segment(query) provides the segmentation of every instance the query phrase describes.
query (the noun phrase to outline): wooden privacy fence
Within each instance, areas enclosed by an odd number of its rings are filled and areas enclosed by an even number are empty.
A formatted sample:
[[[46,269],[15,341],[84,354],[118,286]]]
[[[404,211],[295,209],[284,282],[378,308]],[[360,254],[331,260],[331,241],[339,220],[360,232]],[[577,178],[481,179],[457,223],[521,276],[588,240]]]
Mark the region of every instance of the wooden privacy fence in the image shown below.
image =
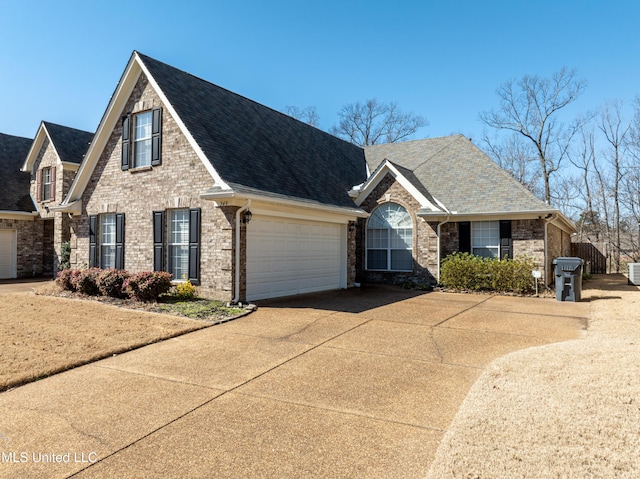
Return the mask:
[[[607,258],[597,246],[591,243],[571,243],[571,254],[584,260],[586,269],[586,263],[590,261],[590,274],[607,274]]]

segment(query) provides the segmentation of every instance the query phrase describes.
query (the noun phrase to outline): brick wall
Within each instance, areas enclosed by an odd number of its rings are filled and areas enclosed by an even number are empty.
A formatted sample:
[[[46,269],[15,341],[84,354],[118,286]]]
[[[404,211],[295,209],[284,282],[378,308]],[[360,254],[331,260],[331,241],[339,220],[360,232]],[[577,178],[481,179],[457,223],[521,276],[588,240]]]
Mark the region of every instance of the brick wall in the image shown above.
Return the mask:
[[[417,282],[435,283],[435,275],[437,271],[437,240],[436,229],[437,223],[429,223],[415,216],[420,207],[419,203],[398,183],[392,175],[387,174],[374,189],[361,206],[366,212],[371,212],[379,205],[388,202],[396,203],[404,207],[411,215],[413,222],[413,270],[409,272],[390,272],[370,271],[366,270],[366,218],[358,221],[356,237],[357,249],[357,258],[356,277],[364,282],[378,282],[398,284],[408,281]]]
[[[216,208],[214,202],[202,200],[198,195],[214,185],[212,178],[167,110],[163,107],[162,128],[162,164],[150,169],[121,171],[121,149],[122,127],[119,121],[97,163],[82,198],[83,212],[71,222],[72,263],[76,266],[88,263],[89,241],[88,215],[97,215],[101,213],[125,213],[125,268],[132,272],[153,270],[153,232],[152,211],[176,208],[201,208],[201,284],[198,291],[201,295],[229,301],[233,295],[234,207]],[[121,114],[134,113],[164,106],[143,74]]]

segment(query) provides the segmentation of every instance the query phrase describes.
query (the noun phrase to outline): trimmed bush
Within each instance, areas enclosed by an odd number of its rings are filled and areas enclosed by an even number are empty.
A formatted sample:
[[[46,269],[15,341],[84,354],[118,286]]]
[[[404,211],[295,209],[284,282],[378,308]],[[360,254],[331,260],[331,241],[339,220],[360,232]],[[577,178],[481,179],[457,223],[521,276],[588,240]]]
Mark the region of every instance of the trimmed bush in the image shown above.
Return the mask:
[[[66,270],[59,271],[56,278],[56,283],[65,290],[76,292],[75,282],[76,284],[76,276],[80,275],[80,270],[64,269]]]
[[[130,275],[125,270],[109,269],[102,270],[97,279],[99,291],[102,295],[117,298],[125,298],[128,296],[123,287],[126,280]]]
[[[73,275],[72,280],[72,284],[76,291],[88,295],[99,295],[100,291],[98,287],[98,277],[102,271],[98,268],[91,268],[83,270],[76,270],[76,274]]]
[[[124,282],[123,287],[125,291],[130,297],[139,301],[156,301],[160,295],[169,292],[172,286],[171,282],[172,274],[164,272],[142,272],[129,276]]]
[[[531,273],[537,266],[532,259],[524,257],[512,260],[484,258],[465,253],[455,253],[443,259],[440,274],[440,284],[451,289],[478,291],[482,290],[502,292],[530,293],[535,290],[535,281]]]

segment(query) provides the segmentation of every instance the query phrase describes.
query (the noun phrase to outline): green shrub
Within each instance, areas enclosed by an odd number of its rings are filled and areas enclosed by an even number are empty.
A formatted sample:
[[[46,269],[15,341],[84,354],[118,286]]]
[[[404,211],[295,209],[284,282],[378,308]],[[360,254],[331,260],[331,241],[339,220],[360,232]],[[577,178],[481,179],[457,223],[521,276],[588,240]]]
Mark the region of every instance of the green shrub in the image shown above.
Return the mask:
[[[70,268],[71,245],[70,241],[62,242],[61,248],[59,268],[61,270],[66,270]]]
[[[98,287],[98,277],[102,271],[98,268],[90,268],[83,270],[76,270],[76,274],[73,275],[71,280],[75,291],[88,295],[99,295],[100,291]]]
[[[537,266],[532,259],[524,257],[512,260],[508,259],[500,259],[484,258],[465,253],[455,253],[443,259],[440,274],[440,284],[451,289],[478,291],[482,290],[504,292],[530,293],[535,290],[535,281],[531,273]]]
[[[117,298],[126,298],[128,294],[124,291],[123,284],[130,275],[125,270],[109,269],[104,269],[98,276],[97,281],[99,290],[101,295]]]
[[[130,297],[139,301],[156,301],[160,295],[169,292],[172,286],[171,282],[172,274],[165,272],[142,272],[129,276],[124,282],[123,289]]]
[[[186,300],[196,298],[196,288],[184,274],[183,276],[183,282],[177,284],[176,289],[175,296],[180,299]]]

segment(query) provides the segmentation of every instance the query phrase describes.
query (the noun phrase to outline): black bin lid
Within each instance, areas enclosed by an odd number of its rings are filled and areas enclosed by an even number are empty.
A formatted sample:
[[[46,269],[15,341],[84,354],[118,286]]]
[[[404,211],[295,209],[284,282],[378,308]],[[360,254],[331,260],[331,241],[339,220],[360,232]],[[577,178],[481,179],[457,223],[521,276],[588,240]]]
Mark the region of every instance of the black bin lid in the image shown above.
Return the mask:
[[[574,271],[583,265],[583,259],[576,257],[560,257],[553,259],[552,264],[562,271]]]

